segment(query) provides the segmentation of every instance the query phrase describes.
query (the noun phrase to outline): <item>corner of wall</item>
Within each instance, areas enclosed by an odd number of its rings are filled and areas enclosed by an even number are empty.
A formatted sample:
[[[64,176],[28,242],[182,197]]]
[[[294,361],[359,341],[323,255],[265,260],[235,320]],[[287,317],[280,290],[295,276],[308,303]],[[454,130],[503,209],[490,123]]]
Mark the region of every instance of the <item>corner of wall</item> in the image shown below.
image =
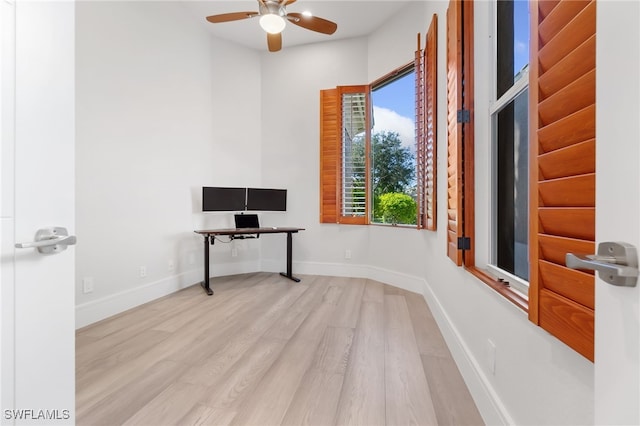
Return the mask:
[[[85,303],[76,306],[76,330],[154,300],[194,285],[201,285],[203,274],[203,268],[198,268],[183,273],[163,278],[159,280],[122,291],[102,298]],[[226,276],[260,271],[259,264],[256,260],[216,266],[216,276]]]

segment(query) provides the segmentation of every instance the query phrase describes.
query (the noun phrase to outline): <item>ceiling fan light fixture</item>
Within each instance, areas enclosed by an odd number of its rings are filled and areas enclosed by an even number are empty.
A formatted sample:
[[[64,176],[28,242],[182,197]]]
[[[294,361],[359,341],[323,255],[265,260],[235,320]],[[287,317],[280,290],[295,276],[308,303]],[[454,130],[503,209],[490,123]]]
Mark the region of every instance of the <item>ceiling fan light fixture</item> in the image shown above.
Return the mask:
[[[286,21],[282,16],[275,14],[270,13],[261,16],[259,22],[261,27],[268,33],[272,34],[276,34],[281,33],[284,29],[286,25]]]
[[[301,28],[323,34],[330,35],[334,34],[337,29],[337,24],[329,20],[313,16],[308,10],[301,13],[293,12],[287,12],[286,7],[297,1],[295,0],[257,0],[259,8],[259,12],[235,12],[213,15],[205,17],[207,21],[214,24],[226,22],[243,20],[252,18],[259,17],[259,23],[262,29],[267,32],[267,44],[270,52],[276,52],[282,49],[282,32],[285,28],[288,21]]]

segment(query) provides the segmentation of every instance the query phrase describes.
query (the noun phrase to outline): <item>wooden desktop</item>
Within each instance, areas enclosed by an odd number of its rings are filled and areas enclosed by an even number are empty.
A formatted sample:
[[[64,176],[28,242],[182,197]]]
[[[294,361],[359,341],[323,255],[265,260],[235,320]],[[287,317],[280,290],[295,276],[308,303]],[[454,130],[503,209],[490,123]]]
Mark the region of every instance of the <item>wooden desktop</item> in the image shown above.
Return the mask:
[[[287,233],[287,266],[286,273],[280,273],[281,275],[299,283],[300,279],[292,276],[292,234],[304,230],[304,228],[290,227],[261,227],[259,228],[231,228],[223,229],[197,230],[193,232],[204,236],[204,279],[201,284],[209,296],[214,294],[210,286],[209,281],[209,246],[214,244],[216,236],[230,236],[232,239],[237,236],[283,233]]]

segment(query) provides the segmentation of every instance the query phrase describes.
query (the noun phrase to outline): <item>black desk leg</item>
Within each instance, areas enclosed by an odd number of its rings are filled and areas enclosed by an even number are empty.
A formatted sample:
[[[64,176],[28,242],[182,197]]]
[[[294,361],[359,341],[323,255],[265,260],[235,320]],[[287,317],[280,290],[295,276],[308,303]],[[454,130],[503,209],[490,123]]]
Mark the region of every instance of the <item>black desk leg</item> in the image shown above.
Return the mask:
[[[286,274],[281,272],[280,275],[288,278],[296,282],[300,282],[300,279],[293,276],[292,273],[292,232],[287,232],[287,270]]]
[[[209,280],[209,254],[210,236],[205,234],[204,237],[204,279],[201,285],[205,290],[209,296],[213,295],[213,291],[210,287]]]

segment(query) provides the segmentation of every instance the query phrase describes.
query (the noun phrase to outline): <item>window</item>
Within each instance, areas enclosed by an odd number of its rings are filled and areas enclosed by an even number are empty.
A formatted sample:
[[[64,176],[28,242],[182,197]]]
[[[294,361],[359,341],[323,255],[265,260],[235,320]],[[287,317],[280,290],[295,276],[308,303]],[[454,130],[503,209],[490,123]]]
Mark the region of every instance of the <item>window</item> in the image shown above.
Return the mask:
[[[526,281],[516,276],[516,271],[526,278],[529,266],[521,266],[527,259],[528,222],[526,217],[528,192],[527,179],[528,169],[526,155],[529,149],[527,141],[527,103],[526,52],[521,57],[516,55],[515,20],[509,13],[506,28],[500,28],[500,36],[492,38],[495,52],[500,52],[482,73],[491,76],[480,83],[494,89],[489,97],[477,97],[482,106],[476,109],[476,93],[474,87],[474,1],[452,1],[447,12],[447,115],[448,119],[447,196],[448,213],[447,254],[456,264],[465,268],[522,309],[527,310]],[[480,138],[475,146],[476,123],[483,135],[486,128],[489,138]],[[494,20],[495,27],[501,27],[503,18]],[[523,282],[522,288],[516,288],[516,279]],[[481,3],[482,7],[491,7],[490,3]],[[516,58],[525,60],[516,66]],[[477,228],[479,241],[475,241]]]
[[[372,87],[373,130],[370,143],[371,157],[370,165],[371,185],[371,197],[373,208],[371,214],[371,223],[413,225],[417,223],[416,140],[415,135],[415,72],[412,64],[391,77],[383,80]]]
[[[496,4],[495,13],[496,33],[495,60],[495,98],[491,107],[492,139],[492,219],[490,270],[497,275],[507,280],[520,291],[526,294],[528,290],[529,269],[528,234],[529,211],[528,158],[529,145],[528,140],[528,100],[529,22],[529,4],[527,0],[498,0]]]
[[[414,62],[400,68],[368,86],[340,86],[334,89],[321,91],[321,138],[320,160],[321,182],[320,219],[321,223],[406,225],[435,230],[435,160],[436,46],[436,15],[429,30],[425,49],[418,48]]]
[[[340,155],[340,223],[359,224],[372,224],[415,225],[417,220],[416,162],[415,115],[415,75],[412,63],[369,86],[339,87],[341,128]]]
[[[518,32],[526,22],[524,16],[525,1],[497,1],[493,3],[451,0],[447,14],[447,57],[448,177],[447,192],[448,214],[447,251],[450,258],[515,304],[528,312],[529,319],[587,358],[593,361],[594,315],[594,278],[592,273],[568,269],[565,265],[566,252],[594,253],[595,249],[595,61],[596,1],[531,1],[530,36],[531,64],[517,58],[521,37]],[[477,7],[495,7],[496,38],[487,35],[486,40],[494,40],[497,57],[493,74],[483,60],[479,59],[482,75],[495,75],[492,97],[483,90],[474,91],[473,8]],[[484,247],[478,254],[477,266],[474,237],[477,229],[481,245],[489,240],[489,257],[485,259]],[[505,281],[515,282],[529,278],[528,298]],[[474,125],[479,128],[478,146],[474,146]],[[522,254],[525,244],[529,252],[527,267]],[[491,135],[491,146],[485,146],[484,134]],[[491,223],[491,230],[485,234],[485,223]],[[528,235],[522,233],[528,221]],[[476,95],[480,105],[473,108]],[[500,278],[501,274],[511,275],[509,279]]]

